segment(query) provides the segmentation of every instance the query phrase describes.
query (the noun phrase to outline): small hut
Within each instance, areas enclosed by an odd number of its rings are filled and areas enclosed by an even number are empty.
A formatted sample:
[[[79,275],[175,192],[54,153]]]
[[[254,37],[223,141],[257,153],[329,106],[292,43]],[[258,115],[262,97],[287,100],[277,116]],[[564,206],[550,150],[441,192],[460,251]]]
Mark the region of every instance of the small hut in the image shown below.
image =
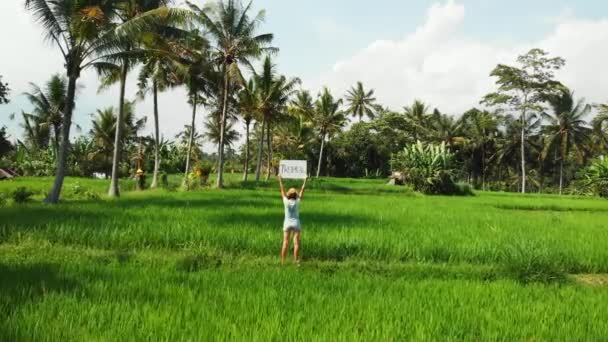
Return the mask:
[[[0,168],[0,180],[11,179],[17,176],[16,173],[15,173],[8,169],[4,169]]]

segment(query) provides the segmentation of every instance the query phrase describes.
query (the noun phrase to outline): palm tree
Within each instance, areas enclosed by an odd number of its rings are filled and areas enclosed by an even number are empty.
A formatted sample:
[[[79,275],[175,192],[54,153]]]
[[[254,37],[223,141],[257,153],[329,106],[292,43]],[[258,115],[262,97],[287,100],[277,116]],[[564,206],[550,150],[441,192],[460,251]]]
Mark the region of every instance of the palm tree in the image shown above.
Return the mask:
[[[118,121],[121,122],[124,115],[125,91],[127,76],[128,72],[135,66],[137,60],[133,58],[132,52],[137,49],[142,37],[143,33],[147,31],[144,27],[148,28],[151,26],[145,24],[149,22],[148,18],[141,20],[142,24],[132,22],[146,12],[150,12],[168,4],[170,0],[125,0],[117,2],[117,16],[120,22],[128,28],[133,25],[137,30],[126,29],[119,32],[122,33],[114,36],[113,48],[102,57],[106,63],[101,70],[107,75],[102,86],[108,86],[119,81],[120,87]],[[111,182],[108,194],[111,197],[120,197],[119,182],[119,165],[121,148],[119,138],[122,134],[121,130],[122,126],[117,124],[116,129],[113,161]]]
[[[529,138],[524,140],[525,145],[524,147],[527,152],[529,159],[540,159],[542,152],[542,146],[539,145],[537,139],[533,139],[536,131],[540,128],[542,119],[532,112],[526,119],[526,126],[523,130],[521,120],[509,115],[501,117],[501,121],[504,131],[497,141],[496,153],[492,156],[491,160],[508,171],[513,169],[515,174],[512,179],[517,185],[517,191],[520,192],[523,187],[523,177],[521,177],[520,159],[521,145],[522,141],[521,136],[522,132]]]
[[[33,83],[31,85],[32,91],[23,93],[34,106],[33,112],[38,118],[37,120],[47,127],[53,134],[53,145],[56,155],[59,153],[59,146],[62,118],[62,114],[65,108],[66,103],[67,83],[67,79],[58,74],[54,74],[46,84],[44,89]]]
[[[296,78],[288,79],[284,76],[278,76],[276,73],[276,67],[272,62],[269,56],[266,56],[261,74],[254,74],[253,78],[257,92],[257,108],[261,116],[262,121],[261,132],[262,133],[258,148],[258,157],[256,171],[256,181],[259,181],[261,174],[261,167],[264,138],[266,139],[268,156],[267,174],[266,178],[268,179],[270,175],[272,156],[272,141],[271,136],[273,122],[284,112],[290,98],[295,92],[296,85],[300,84],[300,80]]]
[[[305,90],[301,90],[296,93],[295,99],[291,103],[291,108],[293,112],[307,119],[311,119],[314,117],[314,113],[315,109],[312,97],[309,91]]]
[[[571,151],[575,154],[577,160],[582,161],[588,145],[591,132],[584,118],[591,110],[591,106],[584,103],[584,98],[575,103],[573,93],[567,89],[563,89],[559,95],[550,96],[548,100],[553,113],[543,113],[543,116],[547,123],[542,129],[545,134],[546,139],[544,148],[542,154],[544,160],[550,151],[556,151],[559,157],[559,193],[562,194],[563,184],[563,171],[564,163]]]
[[[598,110],[597,116],[593,118],[592,122],[593,133],[592,138],[593,148],[597,156],[598,155],[603,155],[608,149],[608,104],[602,104],[597,106]]]
[[[172,60],[177,83],[187,86],[189,101],[192,107],[192,117],[189,132],[190,136],[188,140],[186,158],[186,164],[183,183],[186,188],[189,188],[189,180],[191,149],[193,145],[196,132],[196,119],[197,109],[199,105],[208,105],[208,100],[201,95],[213,96],[214,94],[217,98],[217,86],[219,74],[213,67],[209,52],[207,39],[199,31],[195,29],[177,43],[172,45],[173,50],[167,56]]]
[[[237,104],[239,112],[245,124],[246,132],[245,136],[246,140],[245,147],[245,157],[244,168],[243,181],[247,181],[248,177],[250,154],[250,127],[253,120],[256,116],[258,103],[257,102],[257,97],[254,79],[252,78],[247,82],[246,82],[238,94],[238,100]]]
[[[114,142],[116,120],[116,116],[114,112],[114,108],[110,107],[103,110],[97,110],[97,115],[92,122],[92,127],[90,134],[96,148],[95,149],[94,156],[101,156],[103,161],[102,163],[105,171],[106,180],[111,174],[112,157]]]
[[[278,49],[269,46],[273,38],[273,34],[256,34],[257,28],[264,20],[266,11],[260,11],[254,16],[250,17],[251,1],[245,7],[238,1],[232,0],[220,1],[215,2],[213,6],[203,10],[188,1],[188,4],[195,14],[197,19],[208,31],[215,43],[213,57],[221,66],[224,79],[222,108],[218,165],[218,175],[217,184],[219,188],[223,187],[224,144],[228,109],[229,84],[231,80],[241,80],[242,78],[239,68],[240,63],[251,67],[251,60],[259,57],[265,52],[274,52]]]
[[[325,87],[315,103],[315,112],[313,120],[315,127],[318,131],[321,142],[316,177],[319,178],[321,169],[325,144],[332,136],[344,126],[345,122],[345,118],[344,114],[340,109],[342,103],[342,99],[335,100],[327,87]]]
[[[375,115],[380,109],[376,102],[373,89],[367,92],[364,89],[362,82],[357,82],[357,85],[352,87],[347,93],[346,100],[348,107],[346,113],[350,114],[354,117],[358,117],[361,122],[365,115],[372,120],[375,116]]]
[[[410,127],[413,137],[414,142],[422,138],[422,134],[426,131],[428,123],[429,115],[429,107],[420,100],[415,100],[412,106],[406,107],[404,108],[405,114],[406,119]]]
[[[429,139],[439,143],[445,143],[447,146],[452,147],[462,143],[464,139],[461,132],[462,126],[461,120],[456,120],[454,116],[443,114],[436,110],[436,111],[431,118],[429,130]]]
[[[156,53],[153,51],[149,51],[145,59],[138,78],[139,97],[143,99],[147,92],[151,92],[153,99],[154,125],[154,167],[152,183],[150,187],[154,188],[158,187],[158,177],[160,166],[160,144],[159,121],[158,98],[158,93],[164,91],[168,88],[175,85],[177,79],[174,66],[171,60],[164,53]],[[158,38],[154,45],[147,47],[151,49],[158,48]]]
[[[31,11],[38,22],[46,31],[46,38],[58,47],[64,60],[68,80],[65,103],[61,126],[61,143],[57,160],[57,169],[54,184],[46,199],[50,203],[58,203],[66,171],[66,166],[70,141],[70,131],[77,83],[82,71],[92,67],[101,66],[99,55],[102,51],[107,51],[115,46],[115,40],[111,39],[114,35],[114,19],[116,18],[118,2],[101,0],[79,0],[65,1],[43,0],[25,0],[25,6],[27,10]]]
[[[300,109],[300,105],[304,103],[305,107],[311,106],[311,110],[314,110],[308,91],[301,91],[288,109],[288,114],[281,117],[276,127],[275,133],[273,137],[273,143],[277,148],[279,154],[283,157],[290,159],[296,158],[305,159],[308,146],[314,141],[315,134],[311,120],[311,115],[304,114]]]
[[[203,153],[201,149],[203,142],[203,136],[198,132],[192,129],[193,126],[185,125],[183,131],[176,135],[176,138],[180,140],[176,146],[180,152],[180,155],[183,154],[186,156],[186,162],[189,163],[193,160],[195,161],[199,160]]]
[[[121,141],[121,146],[125,146],[129,142],[135,142],[139,131],[145,126],[146,118],[136,119],[134,102],[126,101],[124,106],[123,113],[121,135],[118,139],[116,139],[117,111],[115,108],[111,107],[101,110],[97,110],[97,115],[92,122],[92,128],[90,132],[97,150],[96,154],[101,155],[104,159],[104,164],[108,167],[106,170],[106,177],[110,175],[113,161],[112,158],[115,147],[116,140]]]
[[[481,111],[476,109],[472,109],[464,114],[461,122],[468,138],[468,147],[471,151],[471,156],[473,156],[477,150],[481,154],[482,184],[482,190],[485,192],[487,166],[486,168],[487,156],[486,150],[489,143],[493,142],[496,136],[500,122],[498,116],[494,113],[487,111]]]
[[[49,126],[46,122],[46,118],[33,114],[22,112],[23,123],[22,127],[24,130],[24,141],[19,143],[28,149],[28,151],[36,151],[45,149],[48,147],[50,134]]]
[[[220,124],[221,116],[216,114],[208,117],[204,124],[206,131],[204,135],[208,140],[215,144],[219,145],[221,136],[220,131]],[[226,146],[232,146],[239,139],[240,135],[235,128],[235,122],[232,120],[228,120],[226,127],[225,138],[224,143],[225,141]]]

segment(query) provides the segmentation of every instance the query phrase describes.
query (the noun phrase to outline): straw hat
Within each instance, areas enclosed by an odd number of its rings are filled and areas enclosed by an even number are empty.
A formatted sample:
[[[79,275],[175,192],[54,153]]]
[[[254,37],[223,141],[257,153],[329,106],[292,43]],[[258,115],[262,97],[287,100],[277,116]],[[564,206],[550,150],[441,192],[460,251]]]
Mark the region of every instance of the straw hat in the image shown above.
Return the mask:
[[[287,192],[287,194],[286,194],[288,198],[293,197],[296,195],[297,195],[297,190],[294,188],[290,188]]]

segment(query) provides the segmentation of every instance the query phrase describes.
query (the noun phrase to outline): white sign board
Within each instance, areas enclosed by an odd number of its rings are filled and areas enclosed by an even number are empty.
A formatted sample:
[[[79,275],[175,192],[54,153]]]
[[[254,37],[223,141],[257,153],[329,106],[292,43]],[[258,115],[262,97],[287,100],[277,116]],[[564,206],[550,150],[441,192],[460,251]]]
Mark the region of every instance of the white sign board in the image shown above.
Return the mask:
[[[283,178],[290,179],[305,179],[307,176],[307,160],[283,160],[280,162],[279,173]]]

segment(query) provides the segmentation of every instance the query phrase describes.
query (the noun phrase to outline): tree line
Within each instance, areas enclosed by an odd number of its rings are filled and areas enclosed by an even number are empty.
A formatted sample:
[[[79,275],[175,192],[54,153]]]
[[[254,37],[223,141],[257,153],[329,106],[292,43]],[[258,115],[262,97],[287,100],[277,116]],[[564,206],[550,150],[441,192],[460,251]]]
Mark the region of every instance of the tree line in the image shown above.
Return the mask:
[[[499,65],[489,74],[496,79],[496,90],[480,99],[479,106],[459,115],[444,113],[419,100],[397,112],[379,104],[373,90],[358,82],[342,97],[336,97],[327,87],[314,95],[302,88],[300,79],[279,74],[274,59],[278,49],[272,45],[273,33],[259,33],[266,12],[253,12],[251,3],[230,0],[218,1],[203,7],[186,1],[187,8],[170,7],[170,0],[63,1],[26,0],[25,5],[45,31],[46,37],[60,50],[65,62],[65,74],[52,76],[45,86],[33,85],[25,95],[34,107],[33,111],[20,114],[25,136],[13,147],[7,139],[5,130],[0,131],[0,143],[5,145],[3,163],[31,174],[55,176],[55,182],[47,198],[48,202],[57,203],[65,174],[88,176],[101,173],[110,179],[109,196],[119,196],[118,179],[141,167],[152,171],[152,187],[159,186],[160,173],[184,173],[184,185],[188,186],[188,176],[196,163],[213,163],[218,176],[216,186],[224,187],[224,172],[243,172],[243,180],[268,178],[277,171],[278,161],[282,158],[311,160],[315,176],[386,177],[391,171],[391,157],[415,142],[444,143],[455,155],[460,169],[458,178],[484,190],[537,191],[556,189],[560,192],[577,177],[577,173],[605,154],[608,144],[608,105],[597,105],[597,115],[592,118],[593,108],[555,78],[555,72],[565,65],[564,60],[536,48],[519,57],[514,65]],[[72,116],[76,103],[79,77],[86,69],[95,69],[101,80],[101,90],[117,83],[120,93],[116,107],[104,108],[93,114],[90,131],[71,140]],[[158,94],[173,87],[185,87],[192,111],[190,121],[174,139],[166,140],[160,133]],[[150,137],[140,135],[147,119],[136,114],[136,100],[152,97],[154,134]],[[125,86],[129,77],[138,77],[137,94],[126,94]],[[210,114],[203,120],[204,132],[195,130],[201,106]],[[205,155],[201,149],[203,141],[215,144],[218,151]],[[8,86],[0,82],[3,102],[7,101]],[[241,137],[245,142],[236,149],[235,144]],[[244,125],[244,138],[239,132],[238,125]],[[256,61],[262,61],[259,71],[253,66]]]

